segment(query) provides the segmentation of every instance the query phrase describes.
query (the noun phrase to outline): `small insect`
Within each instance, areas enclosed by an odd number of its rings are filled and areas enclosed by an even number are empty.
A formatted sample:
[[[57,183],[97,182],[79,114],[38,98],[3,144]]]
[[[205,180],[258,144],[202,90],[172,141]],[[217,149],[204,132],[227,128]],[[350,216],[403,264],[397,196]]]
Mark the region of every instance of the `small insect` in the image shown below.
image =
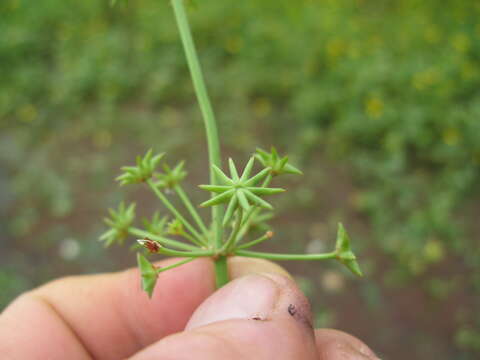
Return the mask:
[[[150,239],[146,237],[143,239],[141,239],[137,240],[138,243],[144,247],[151,253],[158,253],[161,247],[159,243]]]
[[[296,305],[290,304],[287,309],[289,314],[292,316],[294,316],[297,312],[297,310],[295,306]]]

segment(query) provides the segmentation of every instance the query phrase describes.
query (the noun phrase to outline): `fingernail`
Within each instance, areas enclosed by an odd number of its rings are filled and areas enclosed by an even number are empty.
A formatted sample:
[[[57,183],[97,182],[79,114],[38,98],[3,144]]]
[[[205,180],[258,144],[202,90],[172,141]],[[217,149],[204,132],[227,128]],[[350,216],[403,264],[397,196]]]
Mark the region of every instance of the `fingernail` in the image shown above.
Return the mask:
[[[353,359],[361,359],[376,360],[380,360],[370,348],[364,344],[356,344],[356,346],[351,345],[356,354],[360,355],[356,357]]]
[[[344,344],[346,345],[341,347],[341,352],[345,360],[380,360],[373,352],[372,350],[365,345],[361,344]]]
[[[261,259],[250,258],[240,257],[231,257],[228,259],[228,263],[229,275],[230,279],[234,279],[242,277],[251,274],[258,274],[263,273],[278,274],[286,277],[292,279],[291,275],[287,271],[277,264],[267,260]]]
[[[219,290],[205,301],[194,313],[186,327],[187,330],[200,327],[212,323],[226,320],[237,319],[267,320],[273,311],[280,295],[280,290],[275,281],[268,277],[257,274],[252,274],[234,280]]]

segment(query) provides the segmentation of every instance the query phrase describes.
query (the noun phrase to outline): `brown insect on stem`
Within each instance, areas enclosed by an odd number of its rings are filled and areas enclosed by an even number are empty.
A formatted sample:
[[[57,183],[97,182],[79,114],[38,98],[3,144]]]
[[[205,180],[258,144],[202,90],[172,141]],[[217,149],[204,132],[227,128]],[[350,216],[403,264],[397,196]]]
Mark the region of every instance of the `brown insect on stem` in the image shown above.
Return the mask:
[[[158,253],[160,249],[161,245],[157,242],[146,237],[143,239],[141,239],[137,240],[138,243],[144,247],[151,253]]]

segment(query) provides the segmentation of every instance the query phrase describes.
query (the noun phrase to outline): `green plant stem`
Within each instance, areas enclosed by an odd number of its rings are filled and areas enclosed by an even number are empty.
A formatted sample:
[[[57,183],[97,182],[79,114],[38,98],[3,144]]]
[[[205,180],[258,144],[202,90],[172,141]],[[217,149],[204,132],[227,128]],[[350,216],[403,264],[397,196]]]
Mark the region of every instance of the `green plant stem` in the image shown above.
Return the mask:
[[[161,272],[169,270],[187,263],[192,261],[196,258],[194,257],[190,258],[187,258],[174,264],[164,267],[160,267],[157,269],[157,273],[161,273]]]
[[[271,238],[271,236],[266,234],[256,239],[239,246],[236,248],[239,250],[245,249],[253,246],[267,240]]]
[[[133,235],[142,238],[148,238],[158,242],[162,245],[171,247],[176,248],[182,250],[199,250],[199,248],[191,245],[187,244],[171,239],[156,235],[146,231],[133,227],[129,227],[128,232]]]
[[[250,219],[253,214],[257,209],[257,207],[256,206],[252,206],[248,211],[245,217],[244,216],[244,221],[242,226],[239,232],[238,237],[240,239],[242,239],[244,237],[248,230],[250,226]]]
[[[182,231],[182,233],[178,235],[181,236],[182,236],[191,242],[198,245],[200,247],[204,247],[203,243],[201,243],[197,240],[191,235],[184,231]]]
[[[206,237],[208,234],[208,230],[202,219],[193,205],[190,200],[188,196],[183,189],[179,184],[178,184],[174,186],[174,189],[182,201],[192,217],[201,230],[204,234]]]
[[[238,208],[237,212],[236,221],[233,229],[228,239],[222,248],[222,252],[225,251],[228,253],[229,250],[235,245],[238,233],[240,229],[242,222],[243,214],[243,210],[242,208]]]
[[[170,256],[189,257],[200,257],[213,256],[215,251],[211,250],[205,250],[185,251],[181,251],[170,249],[168,249],[163,247],[159,249],[158,253]]]
[[[175,217],[191,232],[198,241],[200,246],[207,246],[207,245],[201,235],[195,229],[176,209],[173,205],[166,197],[153,183],[150,178],[146,182],[151,189],[162,202],[168,210],[170,210]]]
[[[221,163],[219,139],[213,110],[210,101],[201,69],[184,6],[183,0],[172,0],[173,9],[192,78],[193,83],[202,114],[206,131],[208,147],[210,167],[210,176],[211,184],[218,184],[216,177],[212,169],[211,165],[215,165],[221,168]],[[212,208],[212,220],[214,225],[215,233],[213,244],[215,249],[220,249],[222,245],[223,230],[222,226],[223,212],[223,206],[219,205]],[[228,280],[228,275],[226,261],[221,255],[215,261],[215,270],[217,287],[223,286]]]
[[[313,260],[334,259],[338,256],[336,252],[325,253],[319,254],[283,254],[262,252],[258,252],[246,250],[234,250],[235,255],[247,257],[260,258],[271,260]]]

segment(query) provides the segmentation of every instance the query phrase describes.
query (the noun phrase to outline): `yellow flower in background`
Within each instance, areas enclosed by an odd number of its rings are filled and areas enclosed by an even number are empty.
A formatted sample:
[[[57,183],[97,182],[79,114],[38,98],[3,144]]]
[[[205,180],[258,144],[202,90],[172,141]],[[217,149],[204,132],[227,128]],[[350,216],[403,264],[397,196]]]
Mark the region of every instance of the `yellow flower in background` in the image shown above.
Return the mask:
[[[7,5],[7,9],[9,5],[10,9],[11,10],[16,10],[19,6],[20,1],[18,0],[11,0]]]
[[[470,62],[464,62],[466,63],[462,64],[461,71],[461,75],[464,80],[470,80],[474,78],[479,75],[478,67],[472,63]]]
[[[368,39],[368,43],[367,44],[369,48],[370,46],[370,50],[373,50],[380,47],[384,44],[384,40],[380,35],[376,34],[376,35],[372,36]],[[399,35],[404,35],[403,33]]]
[[[348,50],[348,56],[352,59],[358,59],[360,56],[360,50],[358,46],[350,46]]]
[[[243,47],[243,41],[240,37],[236,36],[234,37],[228,37],[224,43],[224,47],[227,52],[231,54],[235,54],[240,52]]]
[[[480,165],[480,152],[479,152],[472,154],[472,162],[477,165]]]
[[[382,100],[380,98],[376,97],[370,97],[365,103],[365,111],[368,116],[372,118],[378,118],[383,115],[384,111],[384,104]]]
[[[418,90],[423,90],[433,85],[438,82],[440,76],[438,70],[434,68],[429,68],[429,69],[419,72],[418,72],[413,76],[412,83],[413,87]]]
[[[327,56],[332,60],[336,60],[339,57],[345,54],[347,50],[347,43],[342,39],[340,39],[336,38],[338,39],[333,39],[327,42],[326,47]]]
[[[424,37],[426,41],[432,44],[438,43],[440,41],[441,35],[440,31],[437,26],[431,25],[429,26],[428,26],[424,33]]]
[[[456,51],[460,53],[464,53],[468,51],[470,49],[471,43],[470,39],[467,35],[463,33],[459,33],[454,36],[453,37],[451,41],[453,47]]]
[[[253,105],[253,111],[255,115],[259,118],[264,118],[271,114],[272,110],[272,105],[270,101],[266,98],[258,98]]]
[[[444,143],[450,146],[454,146],[457,145],[460,140],[460,134],[457,129],[453,128],[447,128],[443,133],[443,139]]]
[[[444,248],[441,242],[435,239],[430,239],[425,245],[423,250],[425,258],[429,261],[432,262],[437,262],[443,259],[444,257]]]
[[[30,104],[26,104],[21,107],[17,110],[17,114],[18,118],[21,122],[28,123],[30,123],[36,119],[38,115],[38,113],[37,109],[34,105]]]

